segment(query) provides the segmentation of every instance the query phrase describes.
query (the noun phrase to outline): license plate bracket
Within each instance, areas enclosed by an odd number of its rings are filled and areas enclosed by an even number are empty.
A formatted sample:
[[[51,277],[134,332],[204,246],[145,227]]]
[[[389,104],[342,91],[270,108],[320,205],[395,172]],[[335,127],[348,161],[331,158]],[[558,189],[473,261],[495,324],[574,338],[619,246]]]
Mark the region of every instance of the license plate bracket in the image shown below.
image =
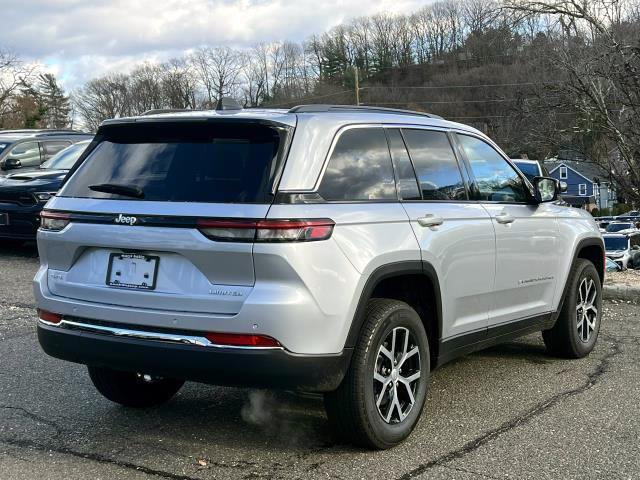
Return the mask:
[[[110,253],[106,279],[106,286],[135,290],[154,290],[156,287],[158,269],[160,258],[157,256],[134,253]]]

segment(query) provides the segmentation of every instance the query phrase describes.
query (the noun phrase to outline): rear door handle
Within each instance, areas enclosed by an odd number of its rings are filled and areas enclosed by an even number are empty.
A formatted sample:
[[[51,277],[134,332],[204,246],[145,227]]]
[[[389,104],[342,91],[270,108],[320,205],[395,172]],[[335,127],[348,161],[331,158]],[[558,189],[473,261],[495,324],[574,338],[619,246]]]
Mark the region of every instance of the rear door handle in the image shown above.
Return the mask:
[[[443,224],[444,220],[443,218],[432,214],[428,214],[417,219],[418,224],[423,227],[430,227],[439,226]]]
[[[503,224],[509,224],[514,222],[516,218],[512,216],[507,213],[501,213],[497,215],[496,214],[495,218],[498,223]]]

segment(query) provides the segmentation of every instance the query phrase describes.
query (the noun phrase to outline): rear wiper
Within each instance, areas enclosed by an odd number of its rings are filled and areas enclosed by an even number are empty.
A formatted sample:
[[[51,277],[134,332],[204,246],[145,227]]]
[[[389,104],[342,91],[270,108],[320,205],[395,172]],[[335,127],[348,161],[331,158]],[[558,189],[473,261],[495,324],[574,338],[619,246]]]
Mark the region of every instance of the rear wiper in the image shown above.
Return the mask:
[[[144,198],[144,191],[139,187],[131,185],[113,184],[105,183],[103,184],[90,185],[88,188],[91,190],[104,193],[110,193],[125,196],[137,198]]]

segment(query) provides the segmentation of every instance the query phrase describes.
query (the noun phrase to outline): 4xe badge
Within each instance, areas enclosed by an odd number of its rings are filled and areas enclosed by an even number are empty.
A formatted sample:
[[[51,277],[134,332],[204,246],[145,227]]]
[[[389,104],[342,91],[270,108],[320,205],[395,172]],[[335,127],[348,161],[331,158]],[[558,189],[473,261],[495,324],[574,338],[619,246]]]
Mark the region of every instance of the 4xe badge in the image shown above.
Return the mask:
[[[115,223],[121,224],[125,224],[131,226],[135,225],[138,221],[137,217],[133,216],[124,216],[123,214],[119,214],[115,219]]]

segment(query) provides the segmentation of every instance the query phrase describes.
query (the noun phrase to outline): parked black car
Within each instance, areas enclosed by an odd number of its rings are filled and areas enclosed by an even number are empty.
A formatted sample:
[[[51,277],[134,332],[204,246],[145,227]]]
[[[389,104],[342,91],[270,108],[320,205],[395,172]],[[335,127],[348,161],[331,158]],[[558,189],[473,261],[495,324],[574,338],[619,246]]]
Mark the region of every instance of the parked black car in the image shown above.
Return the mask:
[[[65,129],[60,130],[38,129],[25,129],[23,130],[0,130],[0,169],[7,170],[25,167],[37,167],[45,161],[51,158],[57,153],[77,142],[92,138],[91,134]]]
[[[59,189],[65,177],[90,142],[90,140],[85,140],[68,147],[44,163],[39,168],[25,169],[0,178],[0,239],[19,240],[31,240],[35,238],[40,219],[40,212],[45,204]]]

